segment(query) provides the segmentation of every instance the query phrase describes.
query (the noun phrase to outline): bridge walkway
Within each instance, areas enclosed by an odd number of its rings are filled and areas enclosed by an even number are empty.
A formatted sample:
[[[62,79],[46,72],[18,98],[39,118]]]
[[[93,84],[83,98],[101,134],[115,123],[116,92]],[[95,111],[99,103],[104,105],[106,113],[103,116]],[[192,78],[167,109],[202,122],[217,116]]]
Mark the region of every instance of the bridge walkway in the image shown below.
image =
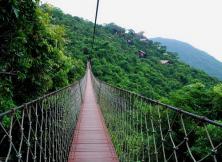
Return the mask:
[[[70,150],[68,162],[119,162],[117,157],[107,129],[100,109],[98,103],[97,105],[95,94],[93,89],[91,77],[89,69],[87,72],[87,79],[86,84],[85,95],[83,98],[83,104],[81,108],[80,114],[77,125],[75,132],[74,130],[74,135],[72,145]]]

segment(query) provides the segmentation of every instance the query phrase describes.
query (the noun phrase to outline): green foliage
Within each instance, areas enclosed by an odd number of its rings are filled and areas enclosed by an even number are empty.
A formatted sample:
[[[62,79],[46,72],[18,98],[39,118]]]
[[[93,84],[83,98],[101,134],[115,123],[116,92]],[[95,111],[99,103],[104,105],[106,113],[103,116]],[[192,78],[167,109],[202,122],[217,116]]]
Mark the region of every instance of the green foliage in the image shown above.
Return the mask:
[[[212,107],[209,104],[211,100],[211,97],[207,91],[206,87],[201,83],[196,83],[184,87],[181,89],[171,94],[170,99],[172,102],[172,104],[178,107],[182,107],[186,108],[187,111],[194,112],[201,112],[203,116],[205,111],[206,113],[209,111],[209,106]]]
[[[132,30],[128,31],[112,23],[104,26],[98,26],[94,50],[91,50],[93,23],[80,18],[65,14],[59,9],[53,7],[47,4],[39,7],[38,0],[31,0],[23,1],[15,0],[11,1],[3,0],[0,3],[0,37],[1,41],[0,48],[0,113],[20,104],[71,83],[83,75],[87,58],[91,57],[93,72],[98,78],[116,86],[127,89],[148,97],[158,99],[170,104],[183,108],[186,110],[200,114],[209,116],[213,119],[220,119],[222,112],[221,108],[222,102],[222,86],[218,80],[210,77],[206,74],[178,61],[177,56],[167,51],[166,48],[149,40],[140,40],[145,37],[140,33],[136,33]],[[142,141],[145,136],[150,143],[154,140],[152,136],[148,135],[142,135],[137,133],[137,128],[145,129],[144,116],[150,116],[152,111],[152,116],[158,119],[157,107],[154,107],[140,104],[140,102],[135,100],[134,104],[135,110],[133,113],[127,111],[126,116],[132,118],[133,123],[127,123],[121,120],[121,116],[113,116],[104,115],[111,123],[115,123],[117,127],[112,127],[110,132],[117,149],[117,153],[121,155],[121,151],[126,145],[133,149],[133,152],[138,155],[147,144]],[[204,143],[204,139],[196,138],[196,143],[192,149],[198,155],[206,152],[205,148],[200,148]],[[204,130],[201,126],[197,132],[196,137],[201,136]],[[142,51],[147,54],[143,57],[138,57],[138,51]],[[10,119],[6,117],[4,120],[4,125],[9,125]],[[124,125],[130,133],[130,135],[123,134]],[[193,123],[186,121],[186,126],[191,129]],[[210,132],[214,132],[214,128],[208,125],[207,128]],[[161,64],[161,60],[168,60],[170,64]],[[218,139],[221,132],[217,132],[214,139]],[[119,129],[118,136],[114,135],[115,129]],[[125,140],[120,141],[122,135],[126,136]],[[162,111],[160,114],[166,117],[166,112]],[[104,111],[108,111],[108,106],[106,106]],[[149,129],[153,126],[149,124]],[[163,127],[167,130],[167,125]],[[163,123],[168,124],[166,120]]]
[[[196,136],[197,140],[195,140],[195,143],[194,143],[192,148],[191,149],[193,153],[197,156],[201,156],[199,157],[206,155],[211,151],[215,151],[217,150],[212,150],[211,144],[209,140],[209,137],[207,136],[207,132],[211,135],[210,138],[212,141],[212,143],[220,143],[221,139],[222,141],[221,133],[222,135],[222,130],[217,127],[213,125],[207,125],[204,127],[198,127],[198,129],[196,129]],[[220,151],[221,150],[220,148],[216,151]]]
[[[2,71],[0,75],[2,83],[0,84],[1,94],[0,105],[2,109],[8,108],[41,95],[47,92],[66,85],[78,78],[84,73],[84,64],[89,56],[92,58],[92,62],[94,74],[101,79],[109,83],[141,94],[151,98],[167,100],[174,105],[184,107],[188,110],[195,111],[200,110],[201,114],[205,114],[212,106],[219,110],[220,97],[217,92],[208,89],[219,82],[204,73],[194,69],[178,61],[177,57],[172,53],[166,51],[166,47],[160,45],[149,40],[141,41],[142,33],[136,33],[132,30],[127,30],[113,23],[98,27],[96,36],[95,49],[91,50],[93,23],[80,18],[65,14],[59,9],[46,4],[40,7],[38,5],[38,1],[1,1],[1,6],[0,11],[1,15],[0,20],[2,25],[0,27],[3,32],[1,35],[3,42],[1,45],[1,54],[0,66]],[[143,59],[137,55],[140,50],[144,51],[146,54]],[[161,64],[160,60],[169,60],[170,64]],[[197,88],[200,84],[207,85],[207,87]]]
[[[213,88],[220,81],[210,77],[204,72],[191,68],[190,66],[180,62],[175,54],[166,51],[166,47],[161,46],[159,43],[155,43],[149,40],[141,41],[141,34],[136,33],[132,30],[128,31],[112,23],[104,26],[98,25],[95,44],[93,52],[91,48],[93,24],[80,18],[64,14],[58,9],[53,9],[51,13],[54,25],[63,25],[66,30],[66,34],[68,41],[66,51],[73,56],[85,61],[87,57],[91,57],[93,71],[94,75],[100,79],[111,84],[140,94],[148,97],[157,99],[200,115],[205,115],[213,119],[218,119],[220,115],[221,95],[221,85]],[[101,104],[104,116],[108,128],[115,148],[120,160],[129,157],[128,161],[138,161],[137,157],[142,157],[142,151],[147,155],[147,150],[148,140],[152,151],[154,150],[154,139],[152,135],[147,135],[144,116],[151,116],[150,110],[152,110],[152,115],[154,119],[158,119],[157,107],[142,105],[136,101],[133,106],[136,110],[132,113],[127,111],[123,116],[129,117],[132,122],[123,120],[119,112],[115,109],[111,112],[109,112],[112,106],[109,102]],[[191,134],[190,139],[195,142],[190,146],[195,155],[203,157],[204,153],[209,152],[209,147],[201,148],[205,143],[199,141],[203,141],[201,132],[204,127],[198,127],[200,131],[195,134]],[[180,118],[176,117],[174,125],[176,130],[171,134],[177,143],[182,142],[184,132],[180,123]],[[168,126],[166,116],[166,111],[162,110],[160,113],[162,117],[162,125],[163,131],[167,132]],[[193,130],[193,125],[197,126],[194,120],[185,119],[185,123],[187,130]],[[140,50],[144,51],[147,54],[142,58],[137,55]],[[161,64],[160,60],[169,60],[170,64]],[[165,148],[167,153],[172,152],[172,147],[169,146]],[[175,114],[169,111],[170,119],[174,118]],[[160,132],[156,134],[156,139],[161,139]],[[138,133],[138,128],[142,128],[143,134]],[[157,145],[161,146],[161,140],[157,140]],[[152,125],[148,125],[148,129],[152,129]],[[133,153],[128,156],[127,151]],[[143,112],[137,114],[137,110]],[[188,157],[185,153],[182,157]],[[150,117],[145,120],[149,121]],[[220,132],[216,134],[218,136]]]
[[[166,47],[160,45],[160,43],[156,43],[149,40],[143,41],[140,39],[145,37],[140,33],[136,33],[132,30],[127,30],[113,23],[104,25],[98,25],[97,29],[95,45],[93,51],[91,48],[93,27],[93,23],[64,13],[60,9],[52,8],[49,10],[45,10],[52,16],[53,24],[58,25],[62,25],[66,30],[67,45],[65,49],[67,53],[86,62],[87,57],[91,57],[93,71],[94,75],[100,79],[111,84],[140,94],[152,98],[158,99],[170,104],[183,108],[186,110],[197,113],[201,115],[208,115],[208,111],[216,110],[210,114],[211,119],[219,117],[220,98],[216,92],[212,90],[212,87],[219,82],[218,80],[210,77],[204,72],[191,68],[190,66],[180,62],[175,54],[170,52],[166,51]],[[138,56],[138,51],[143,50],[146,54],[143,58]],[[161,64],[160,60],[169,60],[170,64]]]
[[[222,95],[222,88],[221,84],[215,85],[215,86],[211,88],[207,88],[204,84],[200,83],[196,83],[184,87],[176,91],[171,93],[167,100],[166,98],[165,98],[161,100],[166,103],[180,107],[190,112],[196,113],[197,114],[206,116],[212,119],[220,119],[221,113]]]
[[[51,24],[51,17],[40,8],[38,4],[38,0],[34,1],[30,0],[26,1],[16,1],[18,0],[8,1],[4,0],[0,2],[0,30],[2,31],[0,34],[1,42],[0,47],[1,51],[0,60],[0,81],[1,79],[0,88],[0,113],[14,106],[42,95],[48,92],[67,85],[71,83],[83,74],[84,68],[82,61],[70,56],[69,54],[65,54],[65,47],[66,43],[64,26]]]
[[[213,98],[212,101],[213,105],[213,109],[216,113],[217,111],[217,118],[220,119],[221,119],[222,111],[221,106],[222,108],[221,104],[222,106],[222,84],[217,84],[219,85],[214,86],[212,94]]]

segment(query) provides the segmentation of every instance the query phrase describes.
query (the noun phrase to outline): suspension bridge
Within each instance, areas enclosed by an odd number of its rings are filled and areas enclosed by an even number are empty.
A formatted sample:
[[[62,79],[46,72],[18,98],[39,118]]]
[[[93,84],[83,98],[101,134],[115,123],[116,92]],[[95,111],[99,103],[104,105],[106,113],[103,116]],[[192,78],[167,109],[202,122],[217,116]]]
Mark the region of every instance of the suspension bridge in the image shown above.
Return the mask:
[[[115,162],[119,161],[128,162],[147,162],[188,161],[199,162],[203,161],[210,162],[220,162],[222,159],[222,124],[201,116],[179,109],[119,88],[110,85],[95,78],[91,71],[90,66],[88,66],[86,74],[81,80],[69,86],[49,94],[0,114],[0,161],[13,162],[11,161],[27,162],[31,161],[80,162]]]
[[[160,102],[120,88],[108,84],[96,78],[91,71],[91,66],[88,62],[85,75],[82,79],[66,87],[14,108],[0,114],[0,162],[58,162],[163,162],[222,162],[222,123],[211,120],[206,117],[191,113],[179,108],[164,104]],[[99,4],[99,0],[97,2],[95,20],[93,33],[92,50],[94,46]]]

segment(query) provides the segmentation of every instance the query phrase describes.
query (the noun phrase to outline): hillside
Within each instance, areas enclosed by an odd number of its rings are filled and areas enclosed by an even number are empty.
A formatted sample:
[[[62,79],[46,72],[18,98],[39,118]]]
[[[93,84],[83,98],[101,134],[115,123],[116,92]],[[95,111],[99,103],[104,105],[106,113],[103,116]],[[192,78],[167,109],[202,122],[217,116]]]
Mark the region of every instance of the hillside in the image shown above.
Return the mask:
[[[63,25],[67,30],[67,39],[68,39],[66,48],[67,52],[77,58],[86,60],[86,58],[89,54],[92,59],[94,74],[101,79],[117,86],[131,90],[152,98],[160,98],[164,96],[168,96],[171,92],[191,83],[200,82],[210,86],[218,82],[217,80],[210,77],[205,73],[189,67],[190,66],[180,62],[172,53],[166,51],[165,47],[161,46],[157,43],[148,40],[140,33],[136,33],[132,30],[127,30],[112,23],[103,26],[101,25],[98,26],[94,51],[91,50],[93,23],[82,19],[78,17],[73,17],[70,15],[64,14],[60,9],[54,9],[48,13],[50,13],[54,24],[59,25]]]
[[[87,58],[90,57],[92,61],[92,66],[95,76],[102,80],[111,84],[140,94],[170,104],[201,115],[205,115],[213,119],[219,119],[221,115],[220,107],[222,100],[222,86],[218,80],[209,76],[204,72],[193,68],[186,64],[181,62],[175,54],[166,50],[166,47],[149,40],[141,33],[137,33],[132,30],[127,30],[113,23],[104,25],[98,25],[95,44],[93,51],[91,48],[93,28],[93,23],[78,17],[74,17],[68,14],[65,14],[59,9],[44,7],[44,9],[48,12],[52,19],[52,23],[56,25],[61,25],[65,28],[66,34],[66,41],[65,50],[67,54],[79,60],[82,60],[86,63]]]
[[[28,2],[24,1],[18,8],[22,11],[18,16],[12,6],[9,13],[13,12],[15,14],[6,14],[4,20],[3,32],[0,36],[5,40],[1,45],[3,54],[0,57],[0,66],[2,70],[0,74],[0,110],[3,111],[37,97],[65,86],[80,78],[84,73],[87,58],[91,58],[93,71],[96,77],[111,84],[140,94],[155,99],[192,111],[199,112],[203,115],[208,114],[208,111],[215,110],[214,118],[220,115],[220,107],[222,99],[222,86],[218,80],[211,77],[202,71],[192,68],[188,65],[181,62],[174,53],[168,52],[165,47],[144,37],[142,32],[137,33],[132,30],[127,30],[113,23],[104,25],[98,25],[94,49],[91,48],[92,43],[93,23],[84,19],[65,14],[59,9],[49,5],[38,6],[36,2],[32,2],[33,7],[31,9]],[[11,33],[15,37],[10,37]]]
[[[155,41],[156,42],[160,42],[161,44],[166,46],[169,51],[178,53],[179,59],[184,62],[195,68],[199,69],[204,71],[211,76],[216,77],[221,80],[222,80],[222,62],[221,62],[217,60],[213,57],[209,55],[209,54],[194,47],[189,44],[177,40],[162,38],[152,38],[151,40]]]

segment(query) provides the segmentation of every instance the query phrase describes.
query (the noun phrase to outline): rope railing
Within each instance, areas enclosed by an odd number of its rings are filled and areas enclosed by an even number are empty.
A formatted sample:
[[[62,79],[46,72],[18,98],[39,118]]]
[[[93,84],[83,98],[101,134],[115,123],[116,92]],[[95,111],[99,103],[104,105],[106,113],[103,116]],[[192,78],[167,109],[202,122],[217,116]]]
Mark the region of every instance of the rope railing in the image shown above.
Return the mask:
[[[222,161],[222,124],[208,119],[208,118],[196,115],[175,107],[167,105],[125,90],[109,85],[99,80],[92,76],[93,80],[93,85],[97,95],[98,104],[100,104],[104,117],[107,126],[120,161],[127,162],[169,162],[173,161],[178,162],[218,162]]]
[[[73,132],[75,128],[77,121],[78,116],[82,102],[82,96],[84,95],[85,89],[86,76],[79,81],[71,85],[59,90],[39,98],[23,105],[10,110],[4,113],[0,114],[0,161],[11,162],[13,161],[24,162],[38,161],[39,162],[43,161],[48,162],[53,161],[51,162],[67,161],[69,152],[69,148],[72,141]]]

